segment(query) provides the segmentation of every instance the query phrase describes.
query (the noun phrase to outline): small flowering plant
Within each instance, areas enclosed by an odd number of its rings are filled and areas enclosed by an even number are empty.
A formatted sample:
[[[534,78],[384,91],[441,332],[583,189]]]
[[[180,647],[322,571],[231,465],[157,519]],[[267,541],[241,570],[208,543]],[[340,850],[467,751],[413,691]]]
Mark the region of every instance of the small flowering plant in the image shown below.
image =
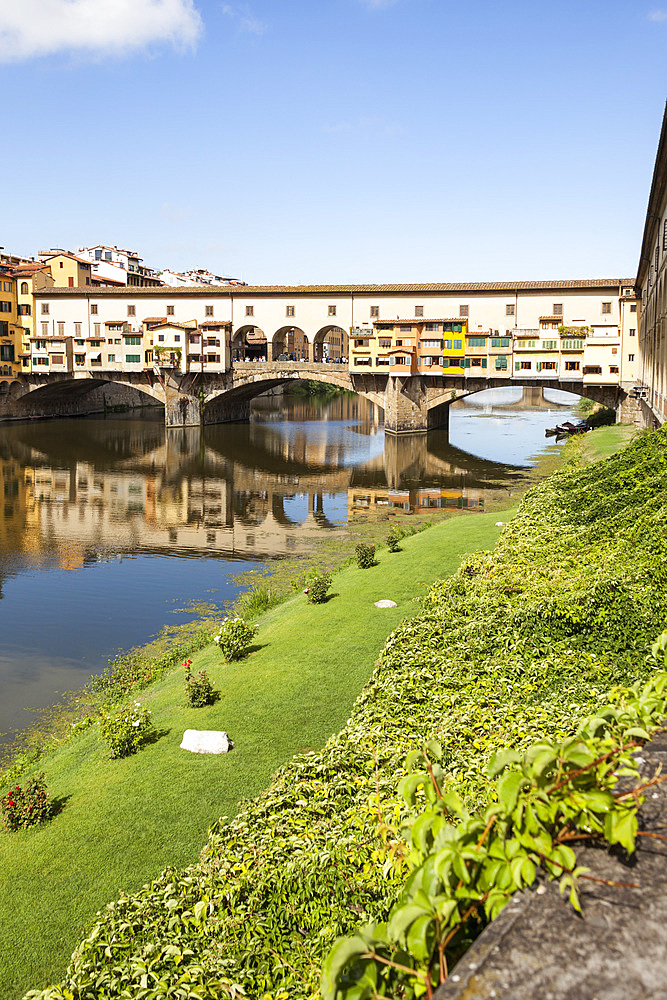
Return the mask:
[[[188,659],[184,661],[185,677],[185,691],[187,704],[191,707],[204,707],[212,703],[214,694],[213,689],[214,682],[210,681],[206,672],[203,670],[196,675],[192,673],[192,661]]]
[[[309,577],[307,581],[307,585],[302,592],[306,595],[308,601],[312,603],[322,603],[326,601],[328,593],[332,585],[332,581],[331,574],[327,572],[322,572]]]
[[[110,749],[112,759],[126,757],[135,753],[139,750],[145,741],[152,727],[150,710],[136,701],[129,707],[116,712],[103,712],[99,721],[100,730],[102,737]]]
[[[24,788],[17,785],[0,800],[0,806],[2,810],[4,826],[10,831],[15,832],[47,821],[53,813],[53,807],[46,790],[45,774],[43,772],[28,780]]]
[[[212,639],[218,645],[226,661],[240,658],[248,649],[257,631],[257,626],[246,622],[241,617],[225,618],[222,622],[218,634]]]

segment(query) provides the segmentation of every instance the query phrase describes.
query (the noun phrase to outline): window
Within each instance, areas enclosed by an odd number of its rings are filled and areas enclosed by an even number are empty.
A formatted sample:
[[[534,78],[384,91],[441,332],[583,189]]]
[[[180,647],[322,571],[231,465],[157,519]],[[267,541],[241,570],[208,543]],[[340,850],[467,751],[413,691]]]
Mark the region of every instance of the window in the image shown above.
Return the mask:
[[[415,317],[423,317],[424,313],[424,311],[423,306],[415,306]]]
[[[580,361],[566,360],[565,363],[565,371],[579,371],[580,367]]]
[[[601,366],[597,365],[589,365],[583,367],[583,375],[602,375],[602,370]]]
[[[659,245],[656,245],[654,257],[654,264],[656,273],[656,275],[659,269]]]
[[[74,324],[75,332],[75,337],[80,337],[81,335],[81,323],[76,323]]]
[[[125,336],[125,342],[126,346],[141,346],[141,337],[137,336]]]
[[[459,316],[462,317],[468,317],[469,315],[469,307],[466,305],[461,305],[459,308]]]
[[[19,304],[17,307],[17,314],[20,316],[30,316],[32,311],[30,304]]]
[[[336,316],[336,305],[329,305],[328,308],[328,315],[331,316]]]
[[[518,363],[519,365],[519,369],[522,370],[531,370],[532,366],[532,362],[530,361],[522,361]]]
[[[611,375],[612,374],[618,374],[619,370],[618,366],[610,366],[609,370]]]
[[[379,342],[379,347],[382,349],[387,349],[391,347],[391,340],[389,339],[380,339]]]
[[[457,349],[458,350],[462,349],[463,344],[462,340],[456,340],[456,338],[453,342],[453,349]]]
[[[630,312],[632,313],[636,313],[637,311],[637,305],[635,304],[631,304],[630,307]]]
[[[158,337],[158,342],[163,343],[165,338],[163,334],[159,334]]]
[[[126,357],[126,363],[140,363],[141,359],[140,354],[127,354]]]
[[[94,323],[94,335],[98,338],[101,334],[101,324],[99,323]]]
[[[175,344],[176,343],[180,343],[180,338],[181,340],[180,334],[176,334],[174,337]]]
[[[100,260],[102,259],[102,253],[101,249],[96,249],[94,252],[95,260],[99,261]]]
[[[132,317],[136,316],[136,306],[134,305],[128,305],[127,308],[127,315]]]
[[[662,247],[664,251],[667,251],[667,217],[663,224],[663,234]]]
[[[510,346],[510,338],[492,338],[491,342],[491,346],[494,347],[506,348]]]
[[[370,317],[373,318],[379,318],[379,306],[371,306],[370,309]]]
[[[495,368],[498,370],[506,370],[508,366],[507,363],[507,357],[502,355],[495,356]]]
[[[48,315],[50,310],[49,303],[47,303],[43,302],[42,304],[41,302],[41,313],[44,315]]]
[[[167,305],[166,308],[166,314],[170,316],[173,316],[175,312],[175,307],[172,305]]]
[[[506,316],[514,316],[515,314],[515,304],[506,304]]]
[[[486,337],[469,337],[468,340],[468,345],[471,347],[486,347]]]
[[[399,329],[401,333],[406,333],[410,334],[412,331],[412,327],[409,325],[401,325],[400,324]]]
[[[111,261],[112,259],[112,253],[109,251],[105,251],[104,255],[104,259],[107,261]]]
[[[60,337],[64,336],[65,328],[65,323],[63,322],[58,322],[57,326],[58,334]]]
[[[205,308],[205,316],[210,317],[214,316],[214,309],[213,305],[206,305]]]
[[[441,348],[441,341],[438,339],[422,339],[420,342],[420,347],[424,349]]]
[[[563,303],[553,303],[552,315],[557,316],[563,316]]]
[[[602,302],[602,314],[611,314],[611,302]]]
[[[295,307],[291,305],[287,305],[289,306],[286,306],[286,316],[289,317],[294,317],[295,313]]]
[[[23,281],[20,286],[20,290],[21,294],[28,294],[29,292],[29,287],[28,282]]]
[[[79,365],[83,365],[85,362],[85,354],[81,354],[77,353],[76,355],[75,353],[75,364]]]
[[[548,350],[554,350],[558,348],[558,342],[555,340],[544,340],[541,345],[543,349]]]
[[[112,363],[116,361],[116,357],[114,353],[110,353],[108,356],[108,360],[111,364]]]
[[[635,360],[635,356],[634,353],[630,353],[629,355],[628,353],[628,360],[629,362],[633,362]]]

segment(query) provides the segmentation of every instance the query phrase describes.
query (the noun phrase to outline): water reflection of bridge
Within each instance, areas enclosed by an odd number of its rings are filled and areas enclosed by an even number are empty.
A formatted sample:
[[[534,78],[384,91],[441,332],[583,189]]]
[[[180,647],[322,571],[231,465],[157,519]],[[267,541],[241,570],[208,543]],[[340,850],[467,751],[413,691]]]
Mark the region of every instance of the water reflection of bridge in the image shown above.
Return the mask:
[[[449,445],[446,431],[411,438],[381,437],[374,422],[318,424],[317,430],[274,424],[233,425],[167,430],[160,423],[148,421],[77,422],[75,434],[63,435],[63,424],[15,425],[7,429],[0,450],[0,474],[5,501],[4,518],[0,521],[4,551],[20,559],[56,558],[62,567],[78,568],[93,558],[127,552],[154,552],[264,559],[311,550],[318,537],[352,516],[393,505],[403,511],[438,506],[483,506],[485,492],[520,470],[468,456]],[[376,498],[364,504],[359,497]]]

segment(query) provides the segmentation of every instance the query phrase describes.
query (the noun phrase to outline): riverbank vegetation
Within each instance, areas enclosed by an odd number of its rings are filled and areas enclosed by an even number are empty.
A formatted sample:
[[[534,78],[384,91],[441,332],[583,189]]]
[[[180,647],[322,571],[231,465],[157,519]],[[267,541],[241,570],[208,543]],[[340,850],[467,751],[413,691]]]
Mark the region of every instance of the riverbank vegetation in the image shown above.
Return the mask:
[[[206,647],[190,653],[192,672],[207,671],[219,699],[206,707],[189,708],[184,697],[182,659],[173,663],[171,653],[151,662],[126,656],[120,668],[99,679],[100,694],[122,705],[135,698],[151,710],[154,738],[137,754],[113,761],[95,724],[85,725],[78,735],[41,761],[50,792],[63,803],[56,819],[32,832],[0,835],[0,953],[3,971],[0,996],[14,1000],[26,989],[60,977],[77,942],[99,908],[122,891],[133,892],[168,865],[179,868],[196,862],[210,824],[222,815],[234,816],[242,800],[257,794],[270,783],[272,772],[296,753],[316,749],[344,725],[356,697],[369,677],[386,637],[402,618],[419,610],[415,601],[440,574],[453,572],[466,552],[492,545],[500,531],[494,514],[454,518],[404,540],[402,554],[377,553],[380,565],[367,571],[351,567],[334,575],[332,593],[324,604],[311,604],[301,591],[261,618],[248,656],[228,664],[212,639],[218,629],[209,628]],[[199,756],[178,748],[186,728],[226,730],[236,747],[225,757]],[[378,610],[373,602],[386,596],[397,602],[397,608]],[[152,668],[158,680],[143,688]]]
[[[2,914],[3,996],[16,997],[24,987],[57,977],[76,938],[99,906],[123,889],[136,894],[106,911],[68,973],[65,993],[161,996],[195,991],[202,996],[226,996],[237,982],[251,995],[310,997],[317,988],[320,964],[337,934],[353,931],[358,919],[385,915],[407,873],[397,784],[406,754],[432,735],[445,736],[449,767],[471,805],[482,807],[488,788],[483,766],[495,747],[523,745],[537,734],[565,735],[587,709],[600,703],[607,686],[645,672],[643,653],[665,608],[656,601],[647,551],[628,563],[627,522],[609,550],[596,548],[597,517],[591,517],[593,547],[585,547],[589,529],[575,528],[569,503],[561,510],[560,496],[578,495],[582,511],[592,504],[591,489],[614,505],[621,482],[637,484],[625,520],[649,515],[644,482],[664,481],[665,436],[653,435],[601,468],[565,471],[532,492],[493,556],[470,558],[452,580],[433,589],[424,611],[392,636],[346,727],[321,750],[315,749],[341,726],[389,631],[410,613],[424,585],[453,571],[466,553],[494,544],[497,514],[454,518],[402,541],[402,553],[378,552],[380,567],[347,569],[334,577],[334,596],[323,605],[310,605],[301,594],[264,616],[250,659],[224,667],[210,645],[192,657],[215,680],[221,701],[193,713],[183,706],[181,671],[169,671],[146,692],[158,738],[134,757],[109,762],[92,726],[48,760],[48,785],[66,802],[54,821],[40,830],[0,838],[0,869],[5,877]],[[590,635],[585,611],[575,609],[591,587],[599,555],[603,564],[599,582],[602,596],[613,561],[629,624],[624,634],[617,607],[609,612],[624,640],[604,651],[599,621]],[[228,758],[201,758],[177,749],[183,728],[226,728],[238,746]],[[302,754],[279,772],[268,790],[231,821],[218,823],[199,865],[177,872],[195,861],[209,822],[218,815],[235,815],[239,801],[265,788],[272,771],[299,750]],[[651,596],[639,625],[634,612],[641,586]],[[378,612],[372,604],[379,597],[392,597],[399,607]],[[580,464],[592,447],[593,434],[578,446]],[[167,864],[174,866],[142,890],[134,891]],[[608,452],[619,445],[618,433],[599,446]],[[579,562],[589,566],[579,581]]]

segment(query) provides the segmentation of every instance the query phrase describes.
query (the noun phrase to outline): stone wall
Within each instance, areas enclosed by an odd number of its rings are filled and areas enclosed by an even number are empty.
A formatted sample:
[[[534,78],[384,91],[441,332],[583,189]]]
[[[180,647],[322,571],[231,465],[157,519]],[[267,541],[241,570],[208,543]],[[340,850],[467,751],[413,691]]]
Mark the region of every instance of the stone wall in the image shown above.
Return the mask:
[[[434,1000],[628,1000],[667,1000],[667,837],[667,783],[650,788],[640,812],[639,830],[649,836],[638,836],[636,854],[628,859],[623,850],[588,846],[577,851],[577,863],[590,868],[590,875],[602,881],[580,882],[582,915],[578,915],[553,883],[538,882],[533,889],[517,894],[453,969],[448,980],[434,993]],[[648,778],[667,765],[667,737],[663,735],[643,748],[638,758],[643,778]]]

